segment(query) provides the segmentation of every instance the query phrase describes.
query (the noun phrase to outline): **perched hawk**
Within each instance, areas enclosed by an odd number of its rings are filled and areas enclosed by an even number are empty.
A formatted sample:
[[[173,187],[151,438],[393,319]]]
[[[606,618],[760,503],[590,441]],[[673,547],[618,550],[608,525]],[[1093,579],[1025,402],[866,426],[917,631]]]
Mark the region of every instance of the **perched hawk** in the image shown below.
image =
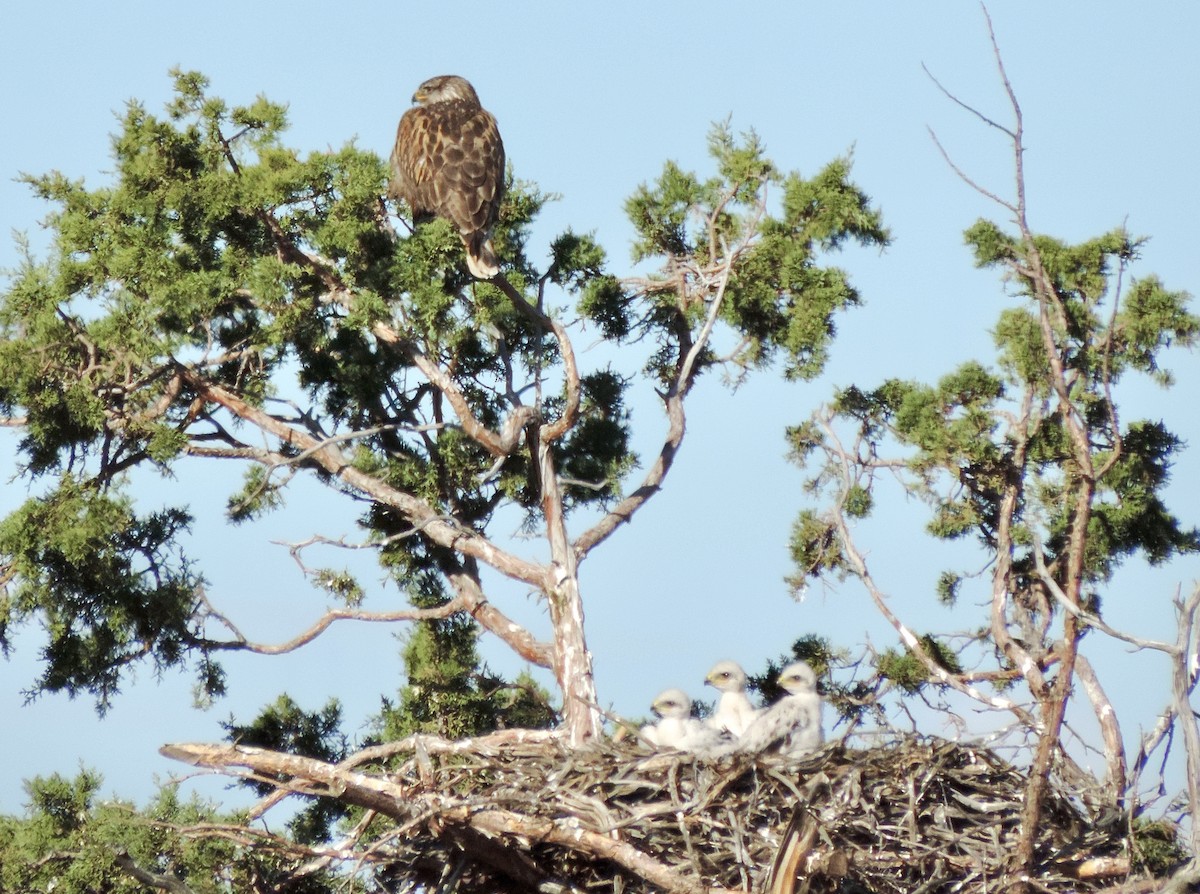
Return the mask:
[[[714,686],[721,693],[715,711],[707,720],[710,727],[719,730],[724,730],[736,737],[740,737],[760,713],[751,703],[745,692],[747,677],[742,668],[734,661],[720,661],[710,670],[705,679],[705,684]]]
[[[808,664],[801,661],[784,667],[777,684],[786,692],[785,696],[764,711],[738,740],[738,751],[757,753],[772,749],[787,757],[799,757],[818,749],[823,741],[821,710],[821,700],[816,688],[816,676]]]
[[[697,753],[707,753],[724,744],[720,732],[707,727],[700,721],[691,716],[692,701],[682,690],[673,688],[664,691],[657,696],[651,705],[653,712],[661,718],[656,724],[644,726],[640,731],[640,736],[658,749],[669,749]]]
[[[453,75],[436,76],[422,83],[411,98],[416,105],[402,115],[390,161],[391,177],[388,193],[393,199],[403,199],[411,209],[415,218],[444,217],[457,228],[465,246],[468,268],[475,277],[488,280],[500,271],[489,236],[504,194],[505,152],[495,118],[481,106],[475,90],[467,80]]]

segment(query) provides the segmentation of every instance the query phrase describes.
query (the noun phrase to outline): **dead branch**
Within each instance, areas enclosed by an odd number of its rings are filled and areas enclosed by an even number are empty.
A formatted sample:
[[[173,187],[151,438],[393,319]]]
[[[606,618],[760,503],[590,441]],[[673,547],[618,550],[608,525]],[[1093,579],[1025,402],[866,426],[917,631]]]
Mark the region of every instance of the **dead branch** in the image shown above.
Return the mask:
[[[1107,771],[1106,789],[1110,801],[1117,806],[1122,804],[1127,781],[1127,764],[1124,744],[1118,717],[1092,665],[1084,655],[1080,654],[1076,661],[1076,673],[1093,708],[1103,739]]]
[[[1197,650],[1198,615],[1200,611],[1200,586],[1196,586],[1186,602],[1176,599],[1178,633],[1172,669],[1172,690],[1176,720],[1181,725],[1185,745],[1186,789],[1189,812],[1193,820],[1189,829],[1191,853],[1200,859],[1200,824],[1196,821],[1200,816],[1200,728],[1189,698],[1197,683],[1197,665],[1200,660]]]
[[[1087,420],[1072,396],[1057,332],[1066,331],[1067,308],[1046,270],[1028,221],[1024,166],[1023,113],[1008,75],[986,6],[983,11],[998,74],[1007,95],[1014,122],[1013,128],[1001,127],[944,90],[955,102],[1004,132],[1011,141],[1016,202],[1005,201],[975,185],[980,192],[1011,212],[1021,237],[1023,257],[1009,261],[1014,273],[1028,283],[1038,307],[1037,317],[1049,373],[1049,382],[1071,444],[1071,458],[1075,468],[1066,492],[1071,503],[1064,562],[1063,600],[1076,608],[1080,607],[1088,531],[1096,485]],[[1048,686],[1028,660],[1022,667],[1038,700],[1037,739],[1014,860],[1019,876],[1026,877],[1034,861],[1035,840],[1054,758],[1059,753],[1061,734],[1075,676],[1081,630],[1078,614],[1068,611],[1062,617],[1058,672]],[[1014,547],[1010,534],[996,544],[1002,562],[998,565],[993,596],[993,629],[1001,627],[1009,584],[1005,559]],[[1016,508],[1005,498],[1005,519]],[[1029,889],[1030,883],[1022,879],[1017,886],[1022,892]]]
[[[958,676],[950,673],[931,657],[918,637],[901,621],[888,604],[886,596],[876,583],[870,571],[865,557],[857,546],[843,510],[845,496],[855,480],[851,467],[855,453],[846,449],[832,426],[829,414],[814,417],[825,436],[825,449],[833,466],[839,469],[842,483],[840,495],[831,509],[832,519],[837,530],[839,544],[855,575],[863,585],[876,608],[894,629],[904,645],[922,664],[932,679],[989,708],[1011,712],[1023,723],[1032,726],[1034,722],[1027,709],[1016,702],[1003,696],[989,695]]]
[[[202,588],[196,591],[198,618],[202,621],[210,618],[230,632],[232,640],[201,639],[200,643],[207,649],[226,651],[243,651],[266,655],[277,655],[294,651],[312,642],[336,623],[342,621],[354,621],[370,623],[392,623],[442,620],[458,613],[467,614],[508,645],[521,657],[540,667],[552,667],[553,644],[538,639],[525,627],[515,622],[486,598],[477,579],[468,574],[449,571],[446,576],[456,591],[456,596],[444,605],[422,609],[408,609],[386,612],[355,609],[329,609],[301,633],[284,642],[271,644],[257,642],[248,638],[229,617],[214,606]]]
[[[1014,543],[1012,531],[1016,514],[1024,490],[1023,475],[1011,475],[1006,483],[1000,505],[996,535],[996,564],[992,580],[990,630],[999,649],[1018,669],[1035,697],[1043,697],[1049,688],[1040,667],[1026,647],[1010,634],[1008,624]],[[1023,395],[1020,413],[1010,427],[1009,434],[1014,443],[1011,467],[1018,470],[1023,469],[1026,459],[1030,435],[1036,423],[1033,414],[1034,388],[1027,386]]]
[[[528,302],[506,278],[499,274],[490,281],[505,294],[516,309],[544,330],[554,335],[564,369],[563,373],[566,398],[562,412],[558,419],[542,427],[539,434],[544,443],[550,443],[559,440],[574,427],[578,419],[581,397],[579,373],[572,343],[564,326],[557,320],[542,310],[545,278],[540,284],[536,307]]]
[[[511,578],[539,586],[544,579],[543,567],[502,550],[481,534],[444,519],[443,515],[425,501],[360,470],[333,444],[320,445],[313,436],[279,420],[248,403],[232,392],[185,368],[181,373],[192,388],[205,400],[219,405],[235,416],[277,438],[287,447],[301,451],[312,451],[311,458],[325,471],[351,488],[383,505],[395,509],[413,525],[424,525],[428,537],[439,545],[475,558]]]
[[[274,780],[279,787],[301,794],[329,796],[401,820],[411,819],[416,812],[442,823],[480,832],[487,840],[508,839],[556,845],[595,859],[612,861],[661,888],[679,894],[701,894],[702,887],[680,876],[676,871],[626,843],[584,827],[577,818],[555,819],[526,816],[512,811],[443,794],[425,794],[412,787],[309,758],[240,745],[179,744],[163,746],[159,751],[166,757],[194,765],[226,771],[242,767],[258,780]]]
[[[209,649],[228,651],[244,651],[265,655],[277,655],[292,652],[310,643],[338,621],[356,621],[370,623],[391,623],[442,620],[460,612],[470,610],[465,599],[454,599],[441,606],[423,609],[411,609],[386,612],[369,611],[354,609],[329,609],[306,630],[285,642],[273,644],[258,643],[247,638],[231,620],[213,607],[205,595],[200,595],[202,607],[198,613],[200,618],[211,618],[230,631],[234,638],[230,641],[204,640],[204,646]]]
[[[114,863],[124,872],[136,881],[144,885],[176,894],[195,894],[194,890],[172,873],[154,873],[139,866],[123,848],[114,854]]]
[[[680,354],[673,381],[665,393],[660,393],[668,425],[662,446],[639,486],[623,499],[599,521],[575,540],[574,549],[580,560],[622,525],[628,523],[639,509],[659,491],[670,470],[685,433],[686,421],[684,402],[694,380],[697,362],[708,345],[720,313],[728,286],[738,260],[752,246],[756,228],[748,228],[741,242],[732,249],[722,242],[720,257],[713,257],[707,269],[694,271],[701,285],[697,290],[710,296],[704,323],[693,341],[686,323],[679,323]],[[682,279],[675,286],[680,302],[685,303],[693,297],[685,294],[689,288]],[[759,215],[763,213],[765,196],[760,202]]]

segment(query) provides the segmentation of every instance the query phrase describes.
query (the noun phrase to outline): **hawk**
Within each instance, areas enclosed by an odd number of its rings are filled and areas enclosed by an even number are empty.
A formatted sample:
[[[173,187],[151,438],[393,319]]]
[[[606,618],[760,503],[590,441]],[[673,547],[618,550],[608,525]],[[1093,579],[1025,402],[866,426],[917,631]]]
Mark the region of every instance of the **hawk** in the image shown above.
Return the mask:
[[[823,741],[821,713],[822,703],[816,687],[816,675],[808,664],[801,661],[789,665],[782,670],[777,683],[786,692],[785,696],[765,710],[749,727],[738,741],[738,750],[757,753],[773,747],[786,758],[797,758],[818,749]]]
[[[657,723],[641,727],[640,736],[656,748],[662,750],[672,749],[686,752],[705,753],[713,750],[722,744],[722,736],[715,730],[705,727],[703,723],[691,716],[692,701],[682,690],[673,688],[664,691],[657,696],[650,707],[660,719]]]
[[[472,85],[462,77],[444,74],[424,81],[411,97],[416,105],[402,115],[390,160],[391,174],[388,195],[406,201],[416,219],[440,217],[454,224],[463,240],[470,272],[479,279],[490,279],[500,271],[490,238],[504,192],[505,152],[494,115],[483,109]]]
[[[747,678],[745,672],[735,661],[720,661],[710,670],[705,679],[705,684],[713,686],[721,692],[716,709],[707,721],[710,727],[720,730],[724,730],[736,737],[740,737],[760,713],[751,703],[745,693]]]

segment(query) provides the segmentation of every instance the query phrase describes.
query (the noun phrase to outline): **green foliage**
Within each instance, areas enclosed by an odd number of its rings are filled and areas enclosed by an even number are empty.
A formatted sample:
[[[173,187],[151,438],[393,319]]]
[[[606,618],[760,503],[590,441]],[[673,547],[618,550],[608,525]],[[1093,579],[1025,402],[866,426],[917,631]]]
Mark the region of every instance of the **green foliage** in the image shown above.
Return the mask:
[[[952,606],[956,603],[962,582],[962,576],[954,572],[944,571],[939,576],[936,588],[938,598],[943,605]]]
[[[530,226],[551,196],[512,177],[493,238],[507,277],[528,308],[494,284],[474,281],[465,270],[459,237],[444,220],[394,231],[381,198],[388,174],[385,160],[352,144],[305,154],[286,145],[287,108],[262,97],[238,106],[209,95],[206,77],[175,70],[175,96],[161,115],[131,101],[112,139],[111,180],[95,187],[56,172],[23,178],[53,208],[47,222],[55,241],[47,259],[26,258],[0,299],[0,413],[22,418],[22,472],[33,485],[59,479],[0,529],[0,561],[17,584],[0,617],[0,638],[13,625],[43,616],[51,633],[50,666],[39,688],[94,692],[105,705],[126,665],[148,655],[162,668],[193,660],[202,701],[223,692],[225,677],[201,631],[204,607],[193,597],[199,579],[178,544],[189,520],[180,509],[138,514],[122,495],[148,471],[167,475],[182,458],[245,460],[244,481],[226,499],[231,523],[257,519],[284,507],[289,482],[306,475],[336,489],[347,486],[295,439],[329,440],[350,467],[483,537],[497,511],[515,507],[535,530],[544,510],[531,442],[579,403],[576,421],[549,445],[565,488],[563,512],[612,506],[637,468],[627,396],[634,370],[650,370],[662,387],[685,395],[696,375],[719,361],[707,347],[684,364],[701,335],[722,262],[730,267],[719,321],[745,349],[735,362],[746,369],[783,355],[787,375],[808,377],[821,369],[834,331],[832,316],[860,300],[843,272],[819,261],[850,239],[869,246],[887,243],[879,214],[850,179],[849,159],[837,159],[811,178],[781,174],[754,133],[735,138],[727,125],[715,127],[708,142],[714,170],[704,177],[668,164],[655,184],[640,188],[626,206],[638,230],[634,257],[664,263],[650,288],[616,278],[595,238],[568,230],[551,241],[549,266],[540,270],[525,254]],[[356,489],[366,504],[361,521],[400,586],[419,597],[441,592],[438,576],[479,573],[403,514]],[[566,379],[566,363],[549,319],[592,325],[639,357]],[[522,408],[537,412],[506,457],[467,431],[463,414],[496,433]],[[365,598],[358,581],[339,569],[320,569],[314,581],[345,605]],[[779,209],[764,207],[767,186],[779,187]]]
[[[1120,453],[1102,481],[1102,488],[1090,522],[1088,534],[1089,566],[1097,579],[1107,579],[1121,559],[1139,550],[1151,564],[1161,564],[1175,555],[1200,551],[1200,533],[1195,529],[1183,529],[1178,520],[1167,508],[1158,494],[1169,480],[1169,470],[1173,458],[1183,445],[1161,422],[1138,421],[1130,424],[1122,437]],[[1110,459],[1112,452],[1099,453],[1100,460]]]
[[[548,272],[550,280],[559,285],[566,286],[572,291],[577,291],[582,287],[590,286],[602,277],[606,260],[604,250],[589,236],[580,236],[569,230],[554,240],[550,247],[552,262]]]
[[[616,277],[610,275],[595,278],[589,281],[581,296],[579,308],[584,317],[598,326],[602,335],[610,341],[619,342],[625,340],[631,333],[633,326],[630,310],[634,302],[634,298],[626,292],[621,283]]]
[[[778,218],[763,216],[759,225],[764,237],[744,264],[748,275],[732,283],[728,321],[752,341],[743,362],[757,366],[767,365],[779,351],[785,355],[785,375],[791,379],[812,379],[823,369],[835,331],[833,313],[861,303],[859,293],[850,285],[847,273],[835,267],[819,267],[815,262],[816,252],[838,249],[849,237],[863,245],[885,246],[891,238],[878,213],[870,208],[870,198],[849,181],[850,159],[836,159],[809,181],[794,172],[783,179],[783,214]]]
[[[1164,349],[1175,345],[1189,347],[1195,344],[1200,320],[1187,311],[1188,293],[1167,291],[1157,277],[1151,276],[1133,283],[1113,324],[1113,353],[1123,359],[1131,368],[1151,374],[1161,385],[1170,385],[1172,380],[1169,372],[1160,368],[1158,358]]]
[[[785,435],[789,448],[789,457],[794,463],[801,465],[805,464],[813,452],[820,447],[823,441],[823,437],[818,426],[811,419],[797,425],[789,426],[785,431]]]
[[[72,780],[61,776],[37,777],[25,783],[29,807],[24,817],[0,816],[0,892],[54,891],[63,894],[92,894],[99,891],[128,894],[163,888],[169,880],[197,894],[220,894],[233,890],[270,890],[295,894],[328,894],[333,891],[362,890],[344,878],[339,880],[322,871],[301,876],[295,872],[301,860],[245,847],[229,838],[196,836],[187,832],[204,824],[241,823],[244,816],[219,814],[211,805],[197,799],[180,800],[172,787],[163,788],[147,807],[140,809],[125,800],[100,798],[101,778],[86,769]]]
[[[0,605],[0,641],[7,648],[5,632],[13,625],[36,615],[41,618],[49,640],[44,650],[45,666],[38,690],[93,693],[102,712],[118,689],[122,666],[149,655],[160,668],[178,664],[185,650],[197,641],[192,628],[196,588],[201,582],[173,542],[190,525],[190,517],[182,509],[165,509],[139,517],[116,489],[96,490],[65,476],[48,495],[28,501],[0,523],[0,555],[15,579]]]
[[[1152,877],[1163,878],[1170,876],[1188,861],[1190,856],[1180,840],[1180,831],[1177,825],[1167,820],[1149,820],[1138,818],[1132,822],[1131,849],[1131,868],[1133,872],[1143,872]]]
[[[876,663],[878,675],[894,684],[908,694],[918,693],[931,679],[930,674],[925,665],[912,651],[906,649],[903,653],[890,649],[880,654]],[[922,649],[938,666],[952,674],[962,673],[962,666],[958,657],[950,647],[931,634],[924,634],[918,638]]]
[[[787,580],[794,591],[803,592],[809,578],[819,578],[826,574],[843,574],[848,567],[836,526],[827,518],[812,510],[802,510],[793,525],[789,544],[792,560],[798,572]]]
[[[470,618],[453,616],[443,621],[423,622],[413,627],[406,638],[403,654],[408,682],[401,690],[398,705],[385,701],[379,722],[381,739],[388,741],[419,732],[432,733],[451,738],[470,736],[505,728],[549,728],[558,718],[549,703],[549,695],[525,672],[510,684],[481,666],[476,646],[478,627]]]
[[[319,712],[307,712],[284,693],[248,724],[238,724],[232,718],[222,724],[230,742],[310,757],[329,763],[337,763],[347,755],[347,739],[341,731],[341,706],[336,700],[331,700]],[[347,808],[333,798],[307,798],[311,803],[288,822],[294,839],[303,843],[318,843],[329,836],[332,823],[348,814]],[[264,781],[244,782],[261,797],[274,791],[274,785]]]
[[[818,265],[817,252],[835,250],[850,238],[864,245],[887,245],[889,235],[868,197],[849,180],[850,159],[837,159],[809,180],[796,173],[781,176],[754,132],[735,138],[727,123],[713,128],[708,146],[719,173],[706,180],[670,161],[653,185],[642,184],[626,204],[626,211],[638,234],[632,251],[635,262],[658,257],[668,261],[665,287],[678,268],[710,271],[723,254],[741,245],[737,276],[729,280],[721,317],[744,342],[735,361],[746,368],[765,367],[782,352],[785,376],[809,379],[822,370],[834,332],[833,314],[861,302],[843,270]],[[610,287],[591,297],[588,307],[607,332],[641,334],[668,320],[678,297],[670,288],[650,290],[657,303],[638,325],[630,316],[622,294]],[[783,185],[782,211],[776,216],[764,206],[765,187]],[[695,320],[705,307],[698,303],[683,308]],[[661,377],[668,375],[662,359],[650,366]]]
[[[501,405],[482,376],[504,376],[498,358],[484,356],[477,330],[462,313],[464,272],[445,269],[447,253],[461,255],[456,236],[434,225],[396,246],[378,221],[386,168],[380,158],[351,146],[303,157],[280,142],[287,122],[283,107],[262,99],[233,109],[206,95],[207,80],[195,73],[175,72],[176,97],[162,118],[131,102],[113,141],[115,183],[92,190],[57,173],[26,178],[37,194],[58,206],[48,220],[56,239],[52,258],[41,264],[28,257],[0,303],[0,411],[26,417],[21,446],[29,478],[58,472],[63,477],[48,496],[25,505],[0,528],[0,554],[18,589],[4,604],[3,628],[43,613],[50,631],[49,666],[39,688],[94,692],[104,707],[125,664],[150,654],[161,667],[180,662],[199,639],[188,631],[197,577],[175,542],[189,520],[180,509],[137,517],[114,485],[119,476],[144,464],[163,466],[211,444],[234,455],[247,449],[180,379],[181,365],[255,405],[267,406],[275,394],[307,391],[313,429],[387,427],[365,443],[375,457],[394,457],[376,468],[416,485],[420,495],[440,505],[467,481],[465,524],[483,524],[496,502],[473,478],[486,458],[453,431],[444,438],[405,438],[398,430],[428,424],[431,397],[397,388],[410,364],[404,354],[373,342],[362,327],[392,316],[388,295],[429,353],[460,370],[461,384],[489,423],[500,419]],[[244,489],[229,498],[230,519],[243,521],[280,507],[289,475],[258,465],[249,469]],[[520,232],[545,199],[518,187],[505,214],[503,244],[520,246]],[[544,341],[493,295],[487,310],[517,330],[509,341],[542,350]],[[579,240],[574,253],[560,252],[559,266],[578,283],[602,259]],[[351,604],[361,597],[353,581],[331,571],[320,582]],[[201,654],[201,691],[211,697],[223,683],[221,669]],[[355,294],[354,315],[326,297],[333,282]]]
[[[283,485],[272,479],[270,472],[259,465],[247,468],[244,477],[244,486],[242,490],[230,496],[227,502],[227,516],[232,523],[239,523],[253,520],[262,515],[282,507],[284,499],[283,494]]]
[[[871,510],[873,499],[869,490],[863,486],[855,485],[847,490],[845,497],[843,509],[850,518],[862,518],[868,516]]]
[[[1124,372],[1136,369],[1168,382],[1158,356],[1169,344],[1192,344],[1199,320],[1186,311],[1187,294],[1166,291],[1155,278],[1139,281],[1122,297],[1109,295],[1116,267],[1136,257],[1139,242],[1118,231],[1073,247],[1043,236],[1034,240],[1064,312],[1017,306],[1003,311],[994,333],[1000,368],[999,374],[970,361],[931,386],[891,379],[870,392],[853,385],[838,392],[833,407],[874,450],[889,436],[912,450],[906,465],[914,475],[911,487],[933,506],[928,531],[942,539],[976,536],[986,548],[994,548],[1002,496],[1009,482],[1023,481],[1016,513],[1019,522],[1045,519],[1045,532],[1040,536],[1049,564],[1064,547],[1076,471],[1071,437],[1051,380],[1051,355],[1056,355],[1072,388],[1070,396],[1088,427],[1096,465],[1103,473],[1096,482],[1085,571],[1091,581],[1106,581],[1123,558],[1139,551],[1153,564],[1200,548],[1197,531],[1183,528],[1158,497],[1181,443],[1160,423],[1133,421],[1116,428],[1117,413],[1109,411],[1109,396]],[[1028,270],[1025,247],[991,223],[979,222],[966,235],[981,265],[1013,264]],[[1018,396],[1027,392],[1031,422],[1026,436],[1005,421],[1019,416]],[[793,434],[793,452],[800,461],[821,441]],[[861,484],[847,489],[848,514],[860,515]],[[817,534],[822,524],[819,514],[809,512],[796,525]],[[1034,281],[1013,275],[1026,298],[1037,295]],[[1032,545],[1029,530],[1022,526],[1013,534],[1028,550]],[[812,567],[812,548],[797,553],[799,567]],[[1032,570],[1029,552],[1017,558],[1017,567]],[[1097,312],[1105,302],[1119,301],[1115,311]],[[835,543],[819,551],[836,554]]]
[[[637,462],[637,455],[630,450],[630,415],[623,398],[631,383],[609,368],[586,376],[579,382],[582,394],[580,421],[558,448],[559,467],[567,484],[567,505],[596,504],[606,505],[612,498],[620,495],[620,484]]]
[[[311,572],[313,583],[333,596],[348,607],[357,607],[361,605],[365,595],[363,589],[354,576],[345,570],[322,568]]]

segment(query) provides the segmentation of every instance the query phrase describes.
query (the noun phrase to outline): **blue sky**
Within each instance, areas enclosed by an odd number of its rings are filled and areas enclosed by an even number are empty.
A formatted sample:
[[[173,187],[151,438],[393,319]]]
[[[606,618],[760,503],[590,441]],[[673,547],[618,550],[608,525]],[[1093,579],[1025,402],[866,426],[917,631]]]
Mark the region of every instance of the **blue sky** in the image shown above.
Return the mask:
[[[1002,137],[944,99],[922,70],[922,62],[949,88],[997,119],[1009,120],[981,12],[975,3],[614,3],[583,8],[556,3],[458,4],[452,13],[424,3],[21,4],[6,13],[0,69],[0,266],[10,269],[18,258],[8,232],[26,230],[36,250],[46,246],[37,222],[46,211],[13,176],[57,169],[97,186],[107,179],[109,140],[126,101],[135,97],[157,111],[169,96],[172,65],[205,72],[215,94],[240,104],[262,94],[289,105],[291,144],[306,154],[351,140],[386,156],[413,87],[434,73],[464,74],[498,118],[516,174],[560,195],[534,232],[533,253],[566,226],[597,234],[618,273],[627,271],[631,230],[621,211],[624,198],[670,159],[706,172],[705,136],[714,120],[757,131],[780,168],[811,174],[835,156],[853,151],[855,178],[880,207],[896,241],[886,252],[847,251],[835,261],[848,269],[866,304],[842,318],[828,373],[819,382],[788,386],[764,374],[732,395],[714,380],[702,383],[690,406],[688,438],[664,492],[583,566],[582,581],[601,698],[617,712],[641,715],[657,690],[678,685],[699,696],[706,667],[723,656],[757,668],[806,632],[824,633],[843,645],[887,647],[894,639],[853,584],[814,589],[799,603],[786,593],[788,527],[804,502],[801,474],[784,461],[783,427],[804,419],[840,383],[874,384],[888,375],[933,379],[970,357],[991,360],[988,328],[1007,299],[994,273],[974,270],[960,234],[979,216],[1003,217],[952,173],[929,138],[932,127],[958,164],[997,193],[1012,190],[1011,157]],[[1073,241],[1120,226],[1152,237],[1133,275],[1160,274],[1169,287],[1200,291],[1198,138],[1200,4],[1008,3],[992,9],[996,33],[1025,113],[1030,218],[1034,228]],[[232,696],[207,713],[188,708],[190,679],[142,671],[102,722],[87,702],[47,696],[23,707],[21,692],[36,676],[37,630],[17,636],[15,656],[0,665],[0,715],[9,734],[0,738],[0,812],[21,808],[20,777],[95,765],[116,793],[144,798],[155,776],[179,770],[156,754],[162,742],[218,738],[217,719],[243,717],[284,689],[312,709],[336,696],[357,728],[401,682],[396,630],[349,625],[291,657],[230,660]],[[214,598],[262,639],[287,639],[324,606],[277,541],[354,534],[352,510],[314,488],[299,488],[285,514],[232,532],[223,524],[221,486],[206,467],[183,464],[176,482],[143,484],[147,501],[188,501],[198,520],[193,538]],[[893,492],[890,505],[858,532],[895,609],[913,626],[938,630],[962,626],[933,605],[929,590],[940,569],[964,555],[921,536],[922,514]],[[1194,560],[1149,573],[1122,572],[1105,602],[1111,620],[1145,635],[1169,635],[1171,594],[1200,575]],[[1172,353],[1177,388],[1129,387],[1125,415],[1158,419],[1200,446],[1200,364],[1194,354]],[[1128,708],[1127,737],[1152,722],[1168,680],[1162,660],[1109,647],[1099,671],[1119,707]],[[1195,498],[1200,463],[1193,450],[1177,464],[1171,496],[1185,523],[1200,524]],[[648,393],[636,406],[640,452],[651,455],[664,426]],[[542,628],[541,610],[529,595],[498,583],[497,596],[514,615]],[[0,511],[17,505],[26,492],[6,475]],[[520,666],[498,648],[485,647],[489,663],[508,672]],[[13,437],[0,432],[0,464],[11,467]],[[373,606],[390,607],[396,590],[375,588]]]

